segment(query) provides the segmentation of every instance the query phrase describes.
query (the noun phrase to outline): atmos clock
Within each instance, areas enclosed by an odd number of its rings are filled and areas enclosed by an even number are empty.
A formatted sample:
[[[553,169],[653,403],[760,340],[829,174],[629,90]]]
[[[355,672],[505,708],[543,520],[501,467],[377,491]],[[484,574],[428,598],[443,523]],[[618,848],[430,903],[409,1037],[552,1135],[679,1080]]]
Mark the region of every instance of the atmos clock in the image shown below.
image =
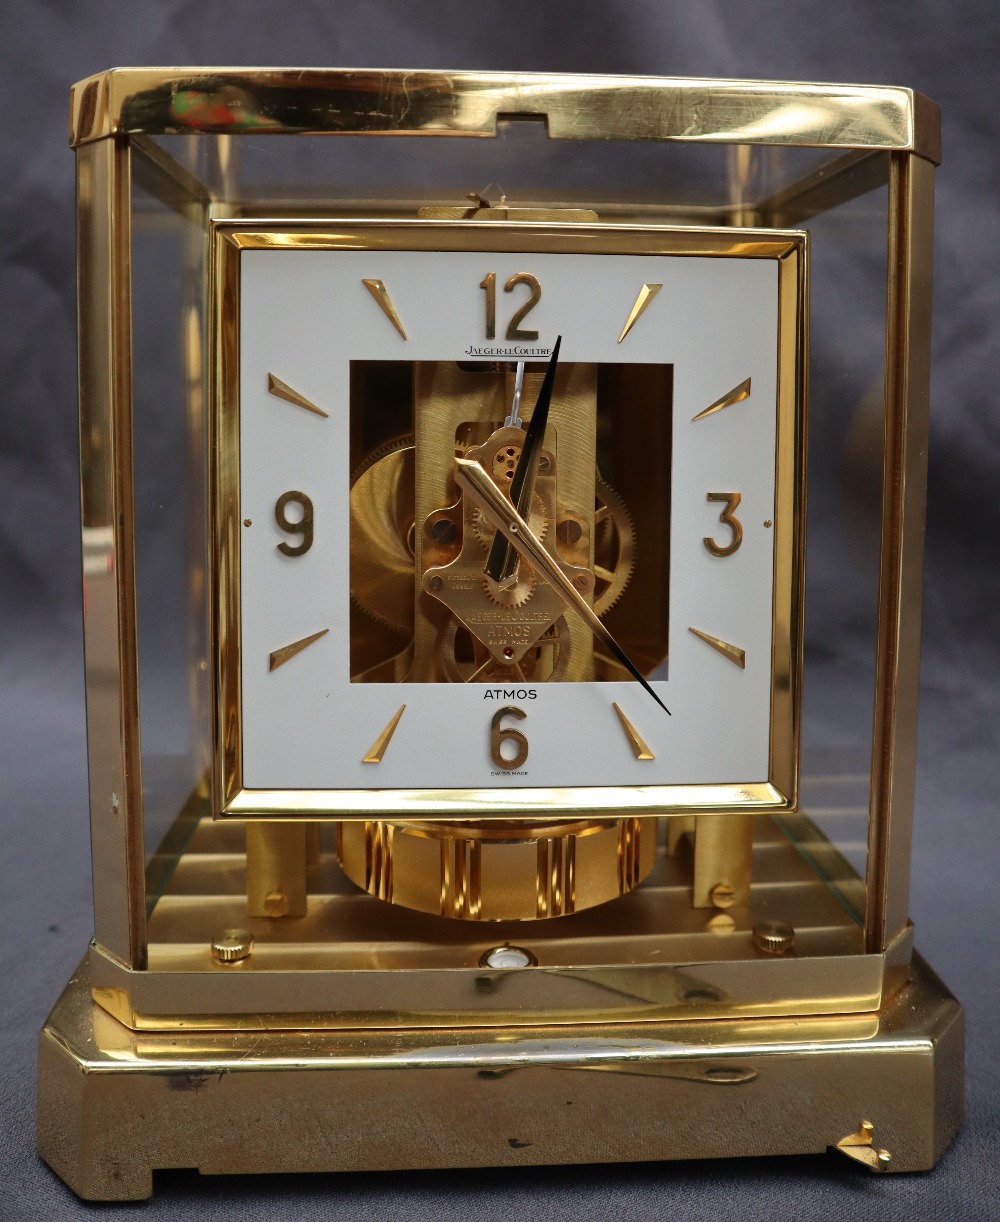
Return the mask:
[[[906,89],[649,79],[387,72],[114,70],[75,87],[71,128],[79,166],[83,543],[96,939],[41,1034],[39,1126],[42,1155],[83,1197],[143,1198],[156,1168],[197,1167],[204,1173],[493,1165],[841,1150],[875,1170],[929,1167],[956,1130],[961,1104],[961,1008],[914,953],[906,914],[913,775],[927,393],[930,227],[938,112]]]

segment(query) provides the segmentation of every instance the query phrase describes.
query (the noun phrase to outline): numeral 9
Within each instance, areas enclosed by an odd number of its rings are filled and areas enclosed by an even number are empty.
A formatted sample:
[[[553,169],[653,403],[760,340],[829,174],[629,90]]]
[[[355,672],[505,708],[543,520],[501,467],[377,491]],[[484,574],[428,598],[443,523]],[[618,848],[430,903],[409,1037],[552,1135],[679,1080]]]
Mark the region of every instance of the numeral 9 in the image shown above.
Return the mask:
[[[314,512],[312,500],[304,493],[294,489],[281,494],[276,503],[274,513],[276,522],[280,529],[291,535],[301,536],[300,542],[294,544],[283,541],[276,546],[285,555],[293,557],[305,554],[312,546],[314,534]],[[290,504],[298,504],[301,508],[301,515],[296,519],[289,519],[286,514],[286,507]]]

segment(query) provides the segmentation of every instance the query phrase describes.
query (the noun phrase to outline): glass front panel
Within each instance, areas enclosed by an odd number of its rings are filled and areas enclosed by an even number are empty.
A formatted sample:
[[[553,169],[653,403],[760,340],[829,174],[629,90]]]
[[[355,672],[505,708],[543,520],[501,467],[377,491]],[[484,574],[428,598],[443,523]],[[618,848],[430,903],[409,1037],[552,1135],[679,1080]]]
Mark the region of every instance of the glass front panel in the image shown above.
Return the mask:
[[[826,982],[770,993],[776,1010],[875,1008],[878,986],[862,961],[878,574],[886,310],[887,156],[859,158],[823,150],[547,141],[534,123],[510,123],[496,139],[276,137],[162,137],[146,142],[160,171],[138,154],[133,199],[136,563],[146,843],[151,901],[150,967],[204,969],[204,947],[224,924],[253,930],[256,968],[456,967],[475,972],[481,955],[503,941],[525,947],[542,967],[608,969],[624,1014],[644,996],[650,1014],[719,1004],[752,1007],[761,985],[726,972],[788,954],[829,960]],[[418,205],[460,205],[469,190],[499,203],[502,189],[509,203],[592,208],[602,220],[721,226],[776,225],[808,233],[809,410],[804,604],[790,565],[767,573],[789,611],[782,631],[804,639],[798,808],[755,815],[671,806],[658,824],[619,818],[607,846],[622,882],[620,898],[584,896],[585,856],[601,842],[605,826],[507,827],[502,859],[467,831],[395,830],[375,815],[352,826],[267,823],[249,844],[242,821],[213,823],[207,797],[213,662],[207,644],[210,573],[206,413],[213,402],[206,357],[208,218],[413,216]],[[301,345],[278,349],[293,302],[254,322],[255,392],[276,421],[279,404],[267,373],[333,416],[341,453],[324,467],[323,447],[296,452],[344,485],[329,505],[319,478],[306,488],[299,471],[268,487],[251,473],[256,457],[282,463],[284,440],[254,440],[242,474],[261,504],[233,510],[241,538],[259,525],[269,557],[283,541],[282,573],[322,556],[324,520],[338,522],[341,550],[325,568],[344,577],[334,601],[347,698],[377,699],[407,641],[420,548],[458,546],[476,522],[405,496],[423,399],[455,398],[455,380],[484,378],[503,413],[459,413],[444,425],[449,458],[480,449],[506,423],[518,358],[420,346],[397,338],[390,312],[360,288],[373,342],[343,342],[344,310],[317,314]],[[693,473],[679,430],[693,417],[671,338],[623,359],[616,316],[608,356],[567,349],[562,379],[586,373],[592,383],[594,437],[587,461],[620,496],[637,535],[669,534],[654,545],[665,579],[648,597],[657,614],[633,623],[618,598],[616,629],[653,683],[678,672],[677,641],[693,625],[731,645],[744,643],[684,614],[691,586],[675,569],[676,492]],[[775,513],[757,512],[752,485],[727,479],[700,492],[741,492],[743,505],[707,501],[698,534],[724,548],[736,537],[725,511],[749,533],[773,530]],[[351,500],[363,494],[382,498],[396,560],[364,585],[369,543]],[[533,920],[489,916],[484,870],[529,881]],[[467,687],[491,652],[467,622],[444,653],[451,681]],[[666,426],[640,429],[655,469],[643,477],[622,440],[649,403],[662,405]],[[621,528],[598,540],[596,516],[582,528],[603,551],[585,564],[612,586],[623,550]],[[375,749],[402,696],[378,720],[340,711],[335,730]],[[489,267],[477,265],[466,315],[482,331]],[[741,383],[718,354],[698,367],[723,396]],[[553,495],[555,557],[568,564],[570,511]],[[794,700],[795,670],[770,661],[769,698]],[[718,743],[710,674],[701,678],[703,743]],[[741,457],[773,481],[777,457],[748,436]],[[590,277],[574,310],[603,309],[609,286]],[[528,364],[526,399],[534,406],[548,353]],[[608,673],[594,686],[621,686],[658,712],[632,679]],[[358,985],[372,1009],[406,1010],[392,989],[374,1000]],[[292,402],[286,417],[300,430],[319,420]],[[273,637],[278,648],[327,625],[317,623]],[[652,969],[649,990],[619,973],[637,965]],[[211,198],[204,207],[183,194],[190,174]],[[392,296],[391,271],[357,269],[353,280],[383,280]],[[788,927],[792,943],[766,946],[768,925]],[[306,649],[276,672],[315,668]],[[410,853],[393,889],[385,861]],[[399,309],[402,326],[415,334],[427,318]],[[706,654],[735,675],[746,673],[707,643]],[[438,727],[444,739],[464,729],[451,713]],[[364,486],[391,469],[390,495]],[[741,601],[719,595],[713,606],[740,614]],[[352,746],[351,767],[363,775],[372,767]],[[714,421],[741,420],[737,398]],[[620,747],[636,751],[623,724],[615,722]],[[727,292],[717,297],[720,334],[725,327]],[[551,682],[552,658],[531,655]],[[601,785],[601,755],[592,748],[590,766]],[[609,405],[639,398],[619,419]],[[552,432],[558,463],[565,422]],[[751,404],[766,376],[755,370]],[[744,334],[761,321],[749,307]],[[469,1012],[496,1004],[483,994]],[[426,316],[439,312],[431,286]],[[222,328],[249,325],[234,313]]]

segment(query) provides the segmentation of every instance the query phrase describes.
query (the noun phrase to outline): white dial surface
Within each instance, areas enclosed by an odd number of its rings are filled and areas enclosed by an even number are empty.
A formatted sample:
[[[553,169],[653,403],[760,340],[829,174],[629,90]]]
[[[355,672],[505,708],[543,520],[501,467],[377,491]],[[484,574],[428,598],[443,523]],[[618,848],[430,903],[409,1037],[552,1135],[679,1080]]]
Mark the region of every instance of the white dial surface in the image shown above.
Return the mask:
[[[255,790],[519,790],[555,787],[751,785],[769,780],[776,642],[775,589],[779,395],[779,259],[760,256],[601,252],[599,248],[564,252],[400,249],[247,249],[239,257],[239,668],[243,787]],[[616,439],[618,455],[671,442],[653,462],[644,494],[661,498],[669,525],[652,545],[635,526],[632,587],[659,591],[648,614],[666,628],[661,653],[641,667],[669,714],[627,673],[606,668],[599,681],[548,680],[542,670],[486,668],[485,677],[469,675],[481,642],[472,638],[466,672],[432,682],[409,673],[360,683],[352,650],[350,573],[351,495],[359,421],[352,418],[352,369],[370,361],[500,368],[526,358],[536,386],[557,336],[561,336],[560,367],[596,367],[594,385],[613,367],[632,364],[669,369],[669,398],[624,409],[635,435]],[[512,705],[525,715],[501,722],[523,734],[528,753],[518,768],[509,767],[509,742],[499,767],[491,727],[498,710]],[[519,323],[538,339],[505,339],[512,313],[527,303],[534,283],[541,292]],[[574,425],[565,412],[558,433],[560,471],[566,470]],[[641,605],[633,604],[629,642],[642,642]],[[530,419],[535,391],[525,391],[521,412]],[[488,338],[491,273],[495,338]],[[664,579],[644,586],[641,578],[655,569]],[[417,573],[412,598],[427,601]],[[559,608],[567,622],[580,614],[568,604]],[[641,424],[654,413],[653,441]],[[556,549],[554,520],[545,547]],[[407,632],[396,628],[404,654]],[[310,527],[295,524],[309,510]]]

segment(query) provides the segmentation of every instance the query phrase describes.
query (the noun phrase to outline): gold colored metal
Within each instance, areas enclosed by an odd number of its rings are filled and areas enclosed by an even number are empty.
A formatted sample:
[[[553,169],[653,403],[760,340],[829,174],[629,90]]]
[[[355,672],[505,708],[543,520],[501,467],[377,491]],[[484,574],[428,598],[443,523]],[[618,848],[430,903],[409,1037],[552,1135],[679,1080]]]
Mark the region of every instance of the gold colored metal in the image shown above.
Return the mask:
[[[496,331],[496,272],[490,272],[485,275],[479,287],[483,289],[486,295],[485,312],[485,339],[490,340],[495,339]]]
[[[694,908],[744,908],[749,904],[751,896],[753,821],[752,816],[704,814],[694,820],[694,872],[692,902]]]
[[[889,1170],[893,1155],[887,1150],[876,1146],[874,1142],[874,1127],[871,1121],[863,1120],[857,1130],[836,1143],[836,1148],[849,1157],[878,1172]]]
[[[709,645],[741,669],[745,669],[746,658],[745,651],[741,648],[704,631],[691,626],[688,630],[697,637]]]
[[[269,371],[268,376],[268,391],[273,395],[288,402],[301,407],[323,418],[329,418],[329,413],[311,401]]]
[[[756,948],[763,953],[771,955],[781,955],[786,954],[793,948],[795,940],[795,932],[793,928],[783,922],[771,920],[759,923],[753,927],[753,941]]]
[[[491,758],[497,766],[507,771],[515,771],[522,767],[528,757],[529,749],[527,738],[522,732],[510,726],[503,726],[503,721],[507,716],[522,720],[526,717],[525,711],[515,706],[506,706],[497,710],[490,722],[490,736]],[[502,750],[505,743],[512,743],[515,747],[515,754],[509,757],[504,755]]]
[[[735,890],[731,884],[727,882],[722,882],[714,885],[709,894],[710,901],[716,908],[725,909],[733,906],[736,901],[736,894]]]
[[[880,568],[868,858],[869,867],[866,927],[870,948],[886,945],[907,920],[915,778],[923,560],[929,418],[931,285],[932,281],[933,168],[911,157],[893,160],[889,204],[889,258]]]
[[[570,822],[541,821],[534,826],[494,819],[462,824],[435,822],[344,822],[338,825],[338,860],[349,879],[372,895],[399,906],[441,916],[474,921],[530,921],[576,913],[628,893],[647,877],[656,859],[657,820],[634,819]]]
[[[269,656],[269,670],[273,671],[329,632],[327,627],[306,637],[272,651]]]
[[[394,305],[382,280],[378,279],[362,279],[362,282],[382,311],[404,340],[408,340],[407,334],[399,318]]]
[[[400,707],[387,725],[380,734],[364,757],[362,762],[368,764],[377,764],[381,762],[406,707],[405,703]]]
[[[747,378],[693,417],[693,422],[704,418],[738,402],[744,401],[750,397],[751,389],[751,379]]]
[[[279,496],[275,504],[274,515],[276,523],[281,530],[293,535],[298,534],[303,536],[298,544],[291,544],[286,541],[277,544],[277,548],[285,555],[291,557],[303,555],[311,548],[314,536],[314,507],[311,498],[300,490],[289,490]],[[301,506],[301,517],[291,520],[286,516],[285,509],[289,503]]]
[[[523,329],[520,325],[529,312],[537,305],[541,298],[542,290],[538,278],[531,273],[519,272],[509,277],[504,286],[504,291],[510,293],[519,285],[525,285],[529,290],[529,296],[513,314],[506,330],[506,340],[514,342],[534,342],[538,340],[538,330]]]
[[[254,941],[253,935],[247,930],[239,928],[233,928],[225,930],[212,941],[211,948],[214,959],[221,963],[231,963],[245,961],[252,952]]]
[[[735,516],[735,511],[741,502],[741,492],[709,492],[706,499],[710,502],[723,503],[725,507],[720,514],[720,522],[728,527],[731,533],[730,541],[724,545],[718,544],[713,538],[706,536],[703,540],[706,549],[713,555],[720,557],[727,557],[735,553],[741,545],[743,538],[743,528],[741,523]]]
[[[463,535],[460,553],[443,564],[426,563],[432,559],[426,539],[421,550],[422,590],[442,603],[498,663],[522,682],[533,677],[527,666],[545,661],[546,654],[538,655],[538,646],[564,613],[564,602],[550,584],[536,582],[537,565],[519,564],[516,581],[505,586],[484,575],[484,542],[491,542],[494,526],[478,499],[465,495],[462,507]],[[521,429],[503,427],[493,432],[482,445],[466,450],[470,461],[502,502],[513,510],[506,488],[501,489],[500,478],[519,457],[524,434]],[[560,497],[568,497],[561,483],[562,463],[550,452],[543,452],[545,472],[537,477],[529,515],[544,533],[558,516],[557,485]],[[553,561],[565,575],[594,584],[584,551],[573,565],[561,556]],[[581,413],[581,419],[591,421],[592,440],[594,413]],[[455,453],[454,443],[443,451],[447,460]],[[592,458],[585,467],[589,475],[593,470]],[[482,532],[482,522],[489,522],[489,530]],[[572,677],[588,677],[585,670]],[[577,444],[587,445],[581,436]],[[459,491],[466,491],[459,480]]]
[[[696,825],[695,816],[675,816],[667,821],[667,843],[666,850],[668,856],[675,857],[682,851],[688,839],[693,840]]]
[[[940,160],[939,110],[929,99],[910,90],[895,87],[676,78],[392,70],[248,69],[190,67],[113,69],[75,84],[71,97],[70,141],[73,145],[111,135],[179,133],[273,134],[407,134],[494,136],[499,118],[516,115],[544,118],[551,139],[664,140],[695,143],[750,144],[889,150]]]
[[[759,1015],[763,995],[771,1015],[864,1013],[880,1009],[906,981],[912,938],[909,930],[885,956],[863,955],[863,931],[842,896],[850,893],[842,883],[836,893],[810,862],[820,833],[800,827],[794,843],[770,818],[754,818],[754,885],[748,906],[728,910],[739,921],[721,955],[716,933],[693,908],[690,856],[659,854],[647,878],[626,901],[576,911],[572,920],[491,926],[488,939],[473,932],[477,925],[423,916],[361,893],[346,878],[329,843],[310,871],[306,914],[286,929],[247,915],[244,858],[245,826],[232,821],[215,821],[203,795],[204,816],[185,837],[188,849],[177,862],[149,919],[149,971],[127,971],[95,948],[91,964],[96,999],[122,1022],[141,1029],[240,1029],[263,1024],[311,1029],[439,1026],[444,1013],[457,1025],[469,1027],[512,1023],[609,1023]],[[510,990],[484,994],[475,984],[478,955],[504,938],[530,949],[545,968]],[[236,974],[216,970],[206,949],[220,928],[246,926],[257,939],[251,963]],[[798,956],[763,959],[752,943],[752,927],[778,913],[796,928]],[[528,883],[537,870],[538,846],[528,852]]]
[[[624,730],[636,759],[641,760],[653,760],[655,756],[617,702],[613,702],[613,707]]]
[[[130,152],[128,146],[107,141],[80,149],[77,180],[78,200],[81,485],[83,581],[88,613],[84,620],[91,826],[94,878],[95,935],[99,944],[131,967],[141,967],[145,958],[145,906],[141,883],[145,864],[142,825],[142,769],[138,736],[139,712],[134,547],[130,265]]]
[[[597,211],[588,208],[524,207],[503,205],[497,206],[475,205],[471,207],[425,206],[418,209],[417,218],[432,220],[461,220],[484,221],[494,220],[562,222],[567,223],[592,223],[599,219]]]
[[[197,1167],[203,1175],[275,1172],[383,1171],[389,1168],[547,1164],[745,1156],[746,1126],[719,1122],[740,1091],[752,1091],[756,1154],[821,1153],[855,1130],[857,1116],[871,1116],[893,1151],[891,1171],[914,1171],[934,1165],[961,1123],[962,1009],[918,956],[910,983],[877,1015],[778,1019],[765,1017],[589,1027],[501,1026],[469,1033],[458,1028],[320,1033],[252,1027],[242,1032],[131,1032],[93,1002],[86,963],[75,974],[49,1017],[40,1036],[39,1147],[43,1157],[77,1194],[87,1199],[142,1199],[150,1196],[156,1167]],[[537,969],[477,970],[476,979],[501,992],[537,974]],[[310,1139],[347,1106],[351,1117],[335,1147]],[[412,1123],[413,1114],[431,1108],[443,1121],[429,1131]],[[215,971],[226,980],[247,979],[246,971]],[[383,1137],[373,1148],[373,1125]]]
[[[478,462],[470,459],[455,458],[455,483],[474,497],[492,523],[509,541],[521,555],[544,579],[570,609],[576,611],[600,642],[615,655],[620,648],[574,580],[568,576],[563,565],[551,555],[527,523],[510,503]],[[653,697],[662,707],[662,702],[653,693]]]
[[[246,830],[246,914],[251,917],[303,917],[307,912],[307,824],[299,822],[279,823],[256,821],[248,824]]]
[[[389,628],[392,634],[390,649],[394,653],[400,649],[400,634],[413,632],[414,569],[415,565],[411,536],[414,525],[414,446],[408,437],[379,449],[353,477],[350,494],[350,589],[353,600],[372,618]],[[449,519],[450,529],[458,529]]]
[[[659,283],[644,283],[638,295],[619,336],[618,343],[620,344],[628,334],[638,319],[645,311],[663,286]]]

